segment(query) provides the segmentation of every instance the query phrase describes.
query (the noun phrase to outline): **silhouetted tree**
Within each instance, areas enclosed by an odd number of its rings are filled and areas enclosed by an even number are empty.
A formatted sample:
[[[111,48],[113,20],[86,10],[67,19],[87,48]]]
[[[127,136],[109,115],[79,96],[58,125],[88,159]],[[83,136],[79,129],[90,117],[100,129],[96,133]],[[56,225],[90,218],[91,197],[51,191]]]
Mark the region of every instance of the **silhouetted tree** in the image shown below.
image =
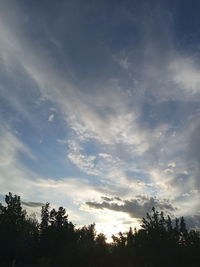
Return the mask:
[[[38,239],[38,224],[32,219],[27,217],[25,210],[22,209],[20,198],[19,196],[9,193],[5,198],[6,206],[0,205],[0,227],[1,249],[1,256],[2,254],[1,260],[5,266],[15,266],[15,262],[25,262],[30,260],[31,255],[34,255],[36,252],[37,243]]]
[[[42,206],[41,215],[41,219],[40,228],[41,232],[44,232],[48,227],[49,226],[49,222],[50,212],[49,213],[50,204],[47,202],[46,204]]]
[[[56,209],[50,209],[50,204],[46,203],[42,208],[41,213],[41,220],[40,225],[34,217],[27,216],[26,212],[22,209],[20,197],[9,193],[5,198],[5,205],[0,204],[0,264],[1,267],[33,267],[92,267],[172,267],[195,267],[200,266],[200,236],[199,232],[192,230],[188,231],[183,217],[171,220],[170,216],[165,216],[163,212],[159,212],[152,208],[152,213],[147,213],[145,218],[142,219],[141,228],[138,230],[130,228],[128,232],[112,236],[113,242],[107,244],[105,235],[101,233],[97,235],[94,224],[77,228],[73,223],[68,221],[68,215],[63,207]]]

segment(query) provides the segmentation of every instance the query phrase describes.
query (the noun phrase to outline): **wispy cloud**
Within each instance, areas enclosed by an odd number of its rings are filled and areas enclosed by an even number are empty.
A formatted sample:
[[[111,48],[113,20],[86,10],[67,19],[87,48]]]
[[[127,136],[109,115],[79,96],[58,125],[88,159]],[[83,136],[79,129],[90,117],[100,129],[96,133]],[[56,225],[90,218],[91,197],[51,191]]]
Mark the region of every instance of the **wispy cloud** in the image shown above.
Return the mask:
[[[0,164],[1,172],[0,181],[3,194],[11,190],[26,197],[27,202],[48,201],[69,203],[78,217],[78,212],[93,212],[84,210],[83,203],[87,202],[91,205],[116,211],[120,210],[137,217],[141,215],[153,205],[164,208],[163,197],[173,201],[173,207],[168,203],[168,209],[175,212],[190,212],[183,202],[187,201],[192,205],[191,212],[195,213],[199,199],[191,194],[192,190],[199,189],[199,115],[199,87],[200,83],[197,51],[190,51],[178,48],[175,41],[173,13],[168,5],[162,8],[158,5],[149,7],[148,3],[128,7],[123,4],[112,6],[112,16],[103,16],[110,3],[104,3],[98,8],[99,16],[93,16],[95,8],[89,4],[85,6],[79,0],[77,4],[59,3],[56,7],[59,15],[53,22],[47,11],[42,15],[38,11],[38,21],[32,23],[35,13],[22,3],[5,1],[0,4],[0,27],[1,95],[2,112],[0,118],[9,127],[2,130],[0,140],[1,149]],[[39,173],[42,165],[44,170],[47,164],[54,166],[55,171],[54,175]],[[111,204],[116,196],[127,200],[120,204]],[[144,201],[133,198],[145,193],[150,197]],[[39,3],[35,10],[40,9]],[[55,154],[60,166],[55,160]]]
[[[48,122],[52,122],[54,120],[54,116],[56,116],[52,113],[53,114],[50,114],[48,118]]]

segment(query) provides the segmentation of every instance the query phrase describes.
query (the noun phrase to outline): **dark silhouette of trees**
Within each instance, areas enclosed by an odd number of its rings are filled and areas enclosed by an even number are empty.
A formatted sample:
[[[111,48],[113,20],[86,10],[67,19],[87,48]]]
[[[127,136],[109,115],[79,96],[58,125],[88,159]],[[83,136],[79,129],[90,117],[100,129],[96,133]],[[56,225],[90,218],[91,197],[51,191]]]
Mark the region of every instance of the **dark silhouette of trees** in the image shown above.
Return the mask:
[[[112,236],[113,242],[107,244],[105,235],[101,233],[97,234],[94,223],[88,226],[84,226],[80,228],[76,228],[74,224],[68,220],[68,215],[63,207],[59,207],[58,210],[50,208],[50,204],[46,203],[41,210],[41,219],[40,223],[33,217],[27,216],[26,211],[22,209],[20,197],[9,193],[5,198],[5,205],[0,204],[0,238],[1,242],[0,255],[0,266],[5,267],[61,267],[148,267],[182,267],[186,266],[195,267],[200,266],[200,234],[196,231],[187,229],[185,221],[183,217],[172,220],[170,216],[165,216],[163,212],[159,212],[152,208],[152,213],[147,213],[145,218],[142,219],[140,230],[130,228],[128,232]]]
[[[42,205],[41,216],[41,221],[40,226],[41,234],[42,232],[43,234],[48,227],[49,223],[50,211],[49,213],[50,204],[47,202],[43,207]]]
[[[5,198],[6,206],[0,205],[0,226],[1,254],[0,258],[1,266],[15,266],[18,261],[19,264],[22,260],[25,262],[32,261],[34,256],[37,254],[38,238],[38,223],[33,219],[27,217],[25,210],[22,209],[21,204],[20,197],[16,195],[13,196],[10,192]]]
[[[41,214],[40,235],[40,252],[41,250],[40,258],[40,262],[41,266],[45,265],[49,266],[53,266],[57,264],[59,266],[66,266],[65,260],[70,263],[72,259],[73,250],[75,242],[76,244],[77,239],[75,231],[75,226],[70,222],[68,222],[68,215],[64,215],[67,213],[63,207],[59,207],[58,212],[54,209],[50,210],[50,206],[47,202],[42,208]]]

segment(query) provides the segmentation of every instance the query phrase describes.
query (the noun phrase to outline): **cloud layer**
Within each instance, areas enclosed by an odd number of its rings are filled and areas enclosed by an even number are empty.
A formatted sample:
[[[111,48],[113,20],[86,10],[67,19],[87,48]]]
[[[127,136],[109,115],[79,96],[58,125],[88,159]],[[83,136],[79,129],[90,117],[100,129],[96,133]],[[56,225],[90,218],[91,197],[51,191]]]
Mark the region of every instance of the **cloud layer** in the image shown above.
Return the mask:
[[[127,213],[133,218],[138,218],[140,219],[145,216],[147,212],[150,213],[153,207],[157,209],[158,210],[167,211],[168,213],[172,211],[175,211],[175,208],[170,204],[168,200],[165,199],[161,201],[156,199],[152,197],[140,196],[141,195],[137,196],[136,195],[136,199],[126,200],[122,201],[122,203],[111,202],[110,203],[111,199],[106,200],[100,203],[96,202],[86,202],[87,205],[92,208],[101,209],[108,209],[119,212],[123,212]]]

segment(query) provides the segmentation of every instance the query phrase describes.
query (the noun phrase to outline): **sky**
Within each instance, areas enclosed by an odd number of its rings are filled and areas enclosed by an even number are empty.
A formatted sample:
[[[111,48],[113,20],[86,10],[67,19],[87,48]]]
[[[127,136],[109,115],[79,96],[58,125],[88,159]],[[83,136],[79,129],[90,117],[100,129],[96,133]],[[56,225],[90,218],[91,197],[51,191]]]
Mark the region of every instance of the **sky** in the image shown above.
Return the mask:
[[[20,195],[25,208],[38,216],[42,205],[49,201],[52,207],[64,206],[71,220],[78,226],[85,225],[96,222],[96,229],[107,234],[124,231],[130,227],[139,226],[141,218],[154,207],[172,216],[184,216],[192,227],[199,227],[200,223],[200,57],[200,2],[179,0],[167,1],[89,0],[48,1],[18,0],[0,0],[0,172],[0,201],[9,192]]]

